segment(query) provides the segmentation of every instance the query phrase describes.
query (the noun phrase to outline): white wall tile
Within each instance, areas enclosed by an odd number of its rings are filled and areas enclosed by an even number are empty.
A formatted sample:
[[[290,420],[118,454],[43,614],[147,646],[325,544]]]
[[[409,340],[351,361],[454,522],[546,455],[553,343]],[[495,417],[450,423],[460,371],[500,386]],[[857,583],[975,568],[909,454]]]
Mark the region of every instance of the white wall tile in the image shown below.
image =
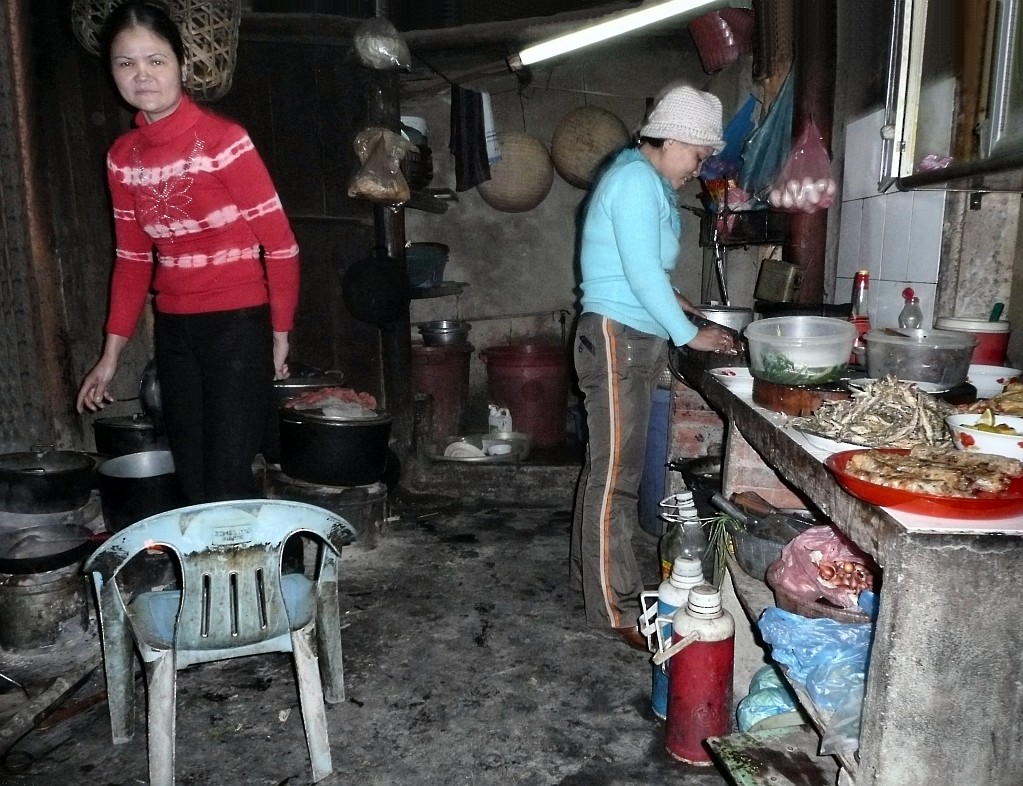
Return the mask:
[[[945,191],[918,191],[911,194],[913,198],[912,217],[910,231],[910,256],[908,261],[907,276],[908,280],[933,284],[937,282],[946,197]]]
[[[837,277],[846,277],[851,279],[859,267],[861,240],[861,224],[864,199],[858,199],[844,202],[841,209],[841,220],[839,230],[839,243],[836,273]],[[842,290],[839,286],[836,290],[836,300],[842,296]]]
[[[860,259],[858,268],[869,270],[873,279],[879,275],[883,248],[886,202],[883,196],[875,196],[863,200],[863,206],[860,230]]]
[[[853,277],[836,277],[836,286],[834,299],[836,303],[847,303],[851,302],[852,285]]]
[[[883,124],[884,110],[880,109],[872,113],[849,123],[846,127],[846,135],[843,186],[843,201],[878,195],[878,181],[881,153],[881,141],[880,130]]]
[[[881,259],[878,275],[879,279],[894,281],[906,280],[908,261],[911,251],[911,225],[914,193],[894,191],[879,198],[885,202],[885,213]]]

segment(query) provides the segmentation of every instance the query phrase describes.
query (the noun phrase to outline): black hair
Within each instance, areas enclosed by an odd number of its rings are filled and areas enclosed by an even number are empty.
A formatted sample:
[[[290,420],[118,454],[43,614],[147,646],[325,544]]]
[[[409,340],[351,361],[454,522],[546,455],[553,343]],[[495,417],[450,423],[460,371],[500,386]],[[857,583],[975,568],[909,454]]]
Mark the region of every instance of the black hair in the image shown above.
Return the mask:
[[[661,148],[665,142],[664,138],[649,137],[645,136],[639,136],[639,143],[644,145],[644,143],[656,148]]]
[[[185,65],[185,48],[179,28],[172,18],[166,6],[152,0],[128,0],[118,6],[110,13],[105,21],[99,37],[101,57],[109,64],[113,40],[123,31],[135,27],[144,28],[168,42],[180,65]]]

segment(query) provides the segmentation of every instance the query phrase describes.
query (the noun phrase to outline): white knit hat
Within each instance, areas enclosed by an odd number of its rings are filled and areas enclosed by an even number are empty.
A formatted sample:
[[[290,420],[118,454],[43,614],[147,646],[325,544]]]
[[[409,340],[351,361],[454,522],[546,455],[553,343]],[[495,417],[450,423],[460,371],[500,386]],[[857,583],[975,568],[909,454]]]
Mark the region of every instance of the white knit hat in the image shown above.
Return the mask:
[[[726,144],[722,137],[723,114],[721,101],[711,93],[703,92],[687,86],[673,88],[663,96],[651,112],[646,124],[640,129],[640,136],[658,139],[672,139],[698,146],[712,147],[715,153],[721,152]]]

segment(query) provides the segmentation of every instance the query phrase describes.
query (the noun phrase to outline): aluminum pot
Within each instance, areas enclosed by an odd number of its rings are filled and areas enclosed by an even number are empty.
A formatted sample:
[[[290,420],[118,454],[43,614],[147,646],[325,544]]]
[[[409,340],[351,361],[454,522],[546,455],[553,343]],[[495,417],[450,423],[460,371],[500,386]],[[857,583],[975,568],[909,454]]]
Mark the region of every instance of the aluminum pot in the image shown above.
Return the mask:
[[[419,330],[425,346],[442,346],[461,345],[466,342],[471,326],[468,322],[456,320],[436,320],[419,324]]]
[[[81,507],[87,503],[94,485],[96,462],[91,456],[81,452],[48,450],[0,454],[0,510],[13,513],[50,513],[73,510]]]
[[[98,418],[93,423],[96,451],[103,456],[113,457],[150,450],[167,450],[167,438],[159,433],[151,416],[145,414],[137,413],[132,415]]]
[[[734,306],[712,305],[700,305],[698,307],[709,321],[730,328],[740,334],[748,324],[753,321],[753,309]]]
[[[307,411],[284,408],[280,410],[281,470],[292,478],[314,484],[343,487],[366,485],[379,482],[384,476],[388,461],[388,442],[392,421],[390,414],[381,413],[367,419],[346,419],[330,418]]]
[[[179,485],[172,454],[166,450],[137,452],[109,459],[99,465],[98,472],[102,512],[107,529],[112,532],[117,532],[147,517],[183,506],[185,502]]]

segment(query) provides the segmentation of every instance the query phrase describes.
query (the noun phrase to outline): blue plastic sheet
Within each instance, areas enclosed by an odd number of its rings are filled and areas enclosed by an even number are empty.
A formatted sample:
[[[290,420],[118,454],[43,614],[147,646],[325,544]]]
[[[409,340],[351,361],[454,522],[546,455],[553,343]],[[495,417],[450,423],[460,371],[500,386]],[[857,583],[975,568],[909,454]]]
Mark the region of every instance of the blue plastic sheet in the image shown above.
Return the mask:
[[[742,150],[755,128],[754,113],[760,101],[751,95],[729,122],[722,133],[726,144],[721,152],[706,159],[701,168],[700,178],[704,180],[733,178],[738,174],[742,165]]]
[[[817,706],[830,711],[836,710],[851,691],[862,691],[868,665],[874,627],[871,623],[840,623],[834,620],[807,618],[775,608],[769,608],[761,615],[759,628],[764,641],[770,644],[773,659],[787,668],[789,678],[804,685],[808,694]]]
[[[743,732],[749,731],[759,722],[767,718],[797,710],[799,700],[774,665],[766,665],[757,671],[751,681],[749,694],[740,701],[737,710],[737,721],[739,730]]]

